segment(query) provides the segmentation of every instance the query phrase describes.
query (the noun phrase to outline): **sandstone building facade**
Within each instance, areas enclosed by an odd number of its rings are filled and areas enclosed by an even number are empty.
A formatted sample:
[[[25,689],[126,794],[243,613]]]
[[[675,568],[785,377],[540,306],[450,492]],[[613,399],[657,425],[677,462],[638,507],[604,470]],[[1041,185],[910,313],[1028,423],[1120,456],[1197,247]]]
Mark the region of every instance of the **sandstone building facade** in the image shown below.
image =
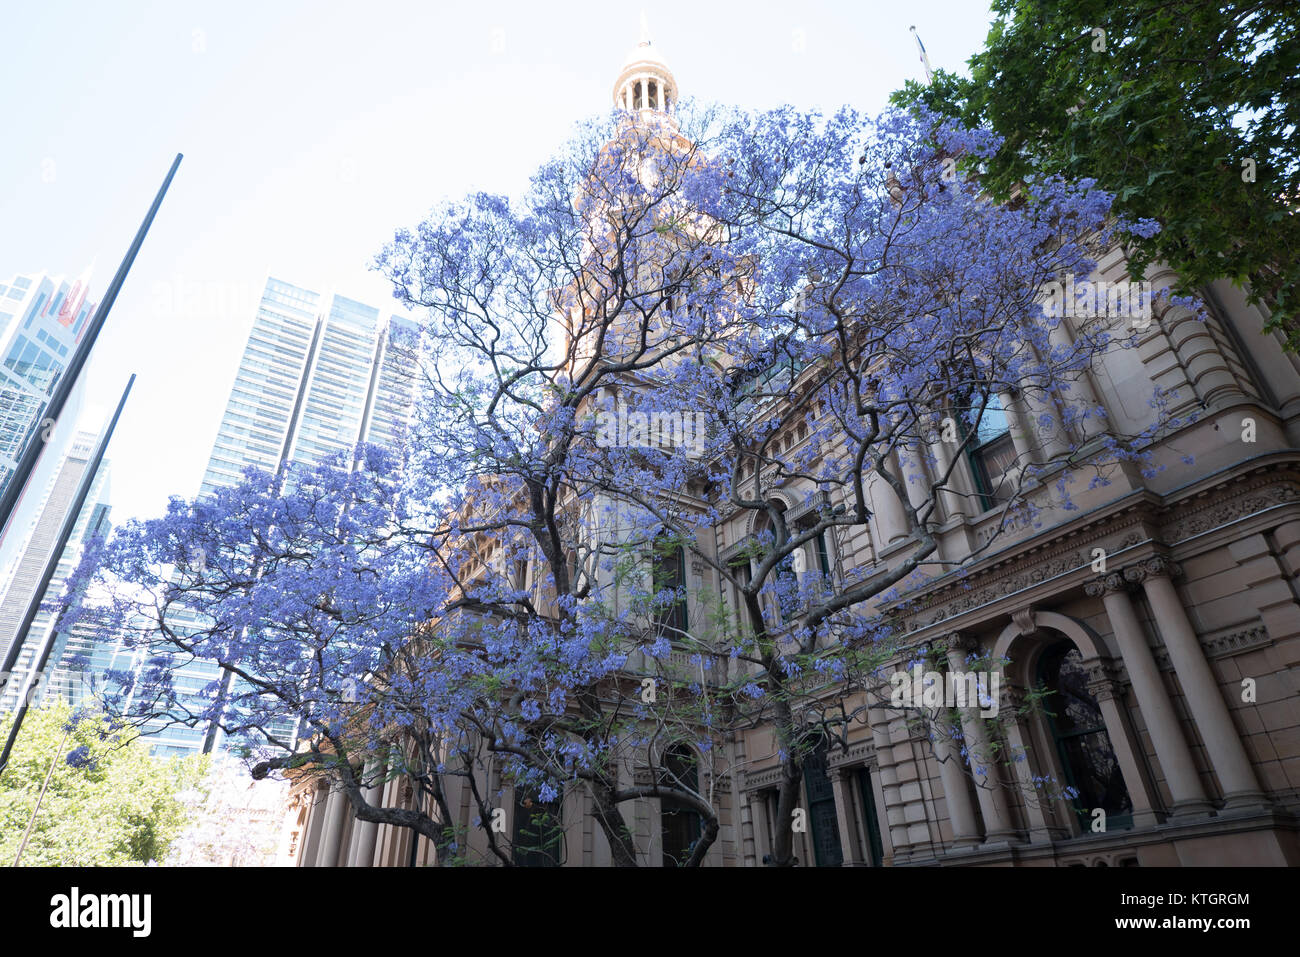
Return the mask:
[[[1157,387],[1177,395],[1171,413],[1187,422],[1163,438],[1156,475],[1119,467],[1107,485],[1077,492],[1073,511],[1056,513],[1041,527],[1008,531],[962,575],[938,575],[897,610],[912,646],[938,645],[955,671],[972,651],[1006,663],[998,693],[1007,713],[1033,687],[1057,694],[1054,713],[1016,716],[1003,731],[1023,760],[986,768],[954,759],[901,712],[862,698],[865,720],[806,766],[803,805],[809,825],[795,836],[798,860],[817,866],[980,865],[1059,866],[1300,865],[1300,358],[1283,352],[1280,338],[1261,332],[1267,316],[1227,282],[1203,289],[1206,319],[1174,306],[1156,315],[1135,348],[1108,353],[1077,385],[1120,428],[1140,433],[1153,414],[1146,400]],[[681,757],[717,799],[720,834],[704,860],[707,866],[759,866],[771,852],[779,767],[772,731],[762,727],[735,734],[725,755]],[[298,866],[403,866],[432,863],[432,849],[408,830],[356,821],[342,795],[321,780],[295,785],[280,860]],[[905,513],[887,488],[872,487],[872,526],[808,546],[807,564],[840,579],[889,568],[910,534]],[[564,827],[518,863],[600,866],[611,859],[586,797],[574,789],[552,809]],[[1005,398],[1006,428],[986,439],[957,472],[976,494],[986,473],[1008,458],[1051,457],[1053,439],[1030,440],[1035,410],[1013,395]],[[956,562],[989,540],[1000,519],[996,501],[974,495],[944,498],[937,530],[942,557]],[[629,58],[615,85],[615,103],[628,111],[668,111],[678,96],[675,78],[653,48],[643,43]],[[692,837],[689,816],[646,798],[633,815],[641,864],[674,863]],[[757,532],[746,512],[724,520],[715,528],[716,558],[727,564]],[[517,835],[535,819],[536,804],[490,774],[483,787],[504,793],[505,831]],[[717,593],[734,608],[738,600],[704,563],[686,561],[681,571],[689,594]],[[387,806],[411,806],[410,783],[396,777],[371,792]],[[464,787],[449,797],[472,844],[476,812]],[[808,506],[804,488],[777,490],[792,524]],[[1095,279],[1119,282],[1126,264],[1116,251],[1100,261]],[[953,716],[973,744],[985,734],[974,706]],[[1069,782],[1073,797],[1038,791],[1042,780]],[[865,611],[892,610],[882,599]],[[791,446],[808,439],[792,431]]]

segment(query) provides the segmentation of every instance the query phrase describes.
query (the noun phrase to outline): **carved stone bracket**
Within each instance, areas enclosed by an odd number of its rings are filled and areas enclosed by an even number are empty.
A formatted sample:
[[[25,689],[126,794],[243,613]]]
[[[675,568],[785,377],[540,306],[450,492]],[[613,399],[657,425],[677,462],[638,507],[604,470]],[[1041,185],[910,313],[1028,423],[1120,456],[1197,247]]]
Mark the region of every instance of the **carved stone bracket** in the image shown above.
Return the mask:
[[[1037,632],[1036,613],[1034,606],[1030,605],[1011,613],[1012,620],[1019,630],[1019,634],[1024,637],[1029,637]]]

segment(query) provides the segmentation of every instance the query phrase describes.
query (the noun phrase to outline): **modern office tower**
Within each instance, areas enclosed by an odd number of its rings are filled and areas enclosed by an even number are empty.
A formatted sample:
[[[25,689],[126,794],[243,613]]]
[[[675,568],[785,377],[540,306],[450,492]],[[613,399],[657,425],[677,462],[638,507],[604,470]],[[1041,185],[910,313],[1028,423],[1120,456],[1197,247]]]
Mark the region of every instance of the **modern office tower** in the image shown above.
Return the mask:
[[[338,453],[349,453],[361,442],[396,447],[412,415],[415,383],[413,358],[401,344],[417,332],[413,321],[396,315],[382,317],[380,310],[340,295],[314,292],[274,278],[268,278],[201,486],[200,495],[241,482],[244,469],[251,466],[273,473],[283,461],[316,464]],[[199,694],[220,678],[219,667],[212,661],[174,659],[172,675],[178,693]],[[193,753],[203,749],[207,728],[172,725],[153,734],[154,753],[165,755]],[[280,730],[292,735],[292,726]]]
[[[40,581],[100,437],[91,431],[77,432],[70,448],[40,502],[38,517],[23,546],[14,573],[0,601],[0,658],[9,650]],[[106,631],[87,619],[68,633],[57,635],[42,682],[46,693],[58,693],[76,706],[90,692],[77,665],[78,659],[102,660],[112,642]],[[49,603],[58,598],[80,559],[86,543],[95,536],[106,534],[108,527],[109,463],[105,460],[100,464],[89,493],[43,599]],[[13,709],[34,661],[54,625],[54,615],[45,608],[35,618],[17,662],[15,673],[0,695],[0,711]]]
[[[383,320],[379,310],[339,295],[325,296],[270,277],[267,283],[204,477],[201,494],[238,483],[249,465],[273,472],[283,460],[315,464],[338,452],[351,451],[357,443],[395,444],[411,413],[414,381],[407,352],[393,348],[394,341],[416,329],[411,321],[395,315]]]
[[[97,303],[87,301],[88,276],[69,282],[61,276],[37,275],[18,275],[0,284],[0,409],[0,486],[6,481],[28,440],[37,433],[43,410],[54,387],[78,344]]]
[[[44,417],[50,396],[77,348],[97,304],[87,300],[88,274],[73,281],[43,273],[16,276],[0,283],[0,492],[4,489],[23,451],[32,440],[46,443],[45,451],[0,540],[0,591],[5,587],[14,569],[23,541],[30,535],[39,511],[39,500],[31,492],[47,488],[72,442],[74,430],[70,425],[52,423]],[[80,408],[81,388],[75,390],[61,417],[63,423],[75,423]]]

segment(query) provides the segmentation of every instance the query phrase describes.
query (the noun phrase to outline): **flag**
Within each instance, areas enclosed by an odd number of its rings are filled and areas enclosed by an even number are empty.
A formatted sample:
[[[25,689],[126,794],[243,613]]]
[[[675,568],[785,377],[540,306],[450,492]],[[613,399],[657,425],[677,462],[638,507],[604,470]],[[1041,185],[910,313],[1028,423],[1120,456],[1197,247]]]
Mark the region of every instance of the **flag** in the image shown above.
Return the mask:
[[[919,57],[925,71],[928,84],[933,82],[933,73],[927,53],[914,25],[909,28],[913,32],[919,52]]]

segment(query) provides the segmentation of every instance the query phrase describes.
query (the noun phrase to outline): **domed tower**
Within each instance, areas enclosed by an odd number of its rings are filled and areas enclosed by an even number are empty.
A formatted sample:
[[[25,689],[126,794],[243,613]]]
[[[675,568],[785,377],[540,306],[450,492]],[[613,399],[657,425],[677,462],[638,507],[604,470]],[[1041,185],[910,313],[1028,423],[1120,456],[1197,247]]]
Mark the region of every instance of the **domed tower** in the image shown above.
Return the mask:
[[[641,40],[627,57],[614,85],[613,96],[615,107],[638,115],[646,111],[667,115],[677,103],[677,88],[674,77],[665,60],[653,46],[644,14],[641,16]]]

